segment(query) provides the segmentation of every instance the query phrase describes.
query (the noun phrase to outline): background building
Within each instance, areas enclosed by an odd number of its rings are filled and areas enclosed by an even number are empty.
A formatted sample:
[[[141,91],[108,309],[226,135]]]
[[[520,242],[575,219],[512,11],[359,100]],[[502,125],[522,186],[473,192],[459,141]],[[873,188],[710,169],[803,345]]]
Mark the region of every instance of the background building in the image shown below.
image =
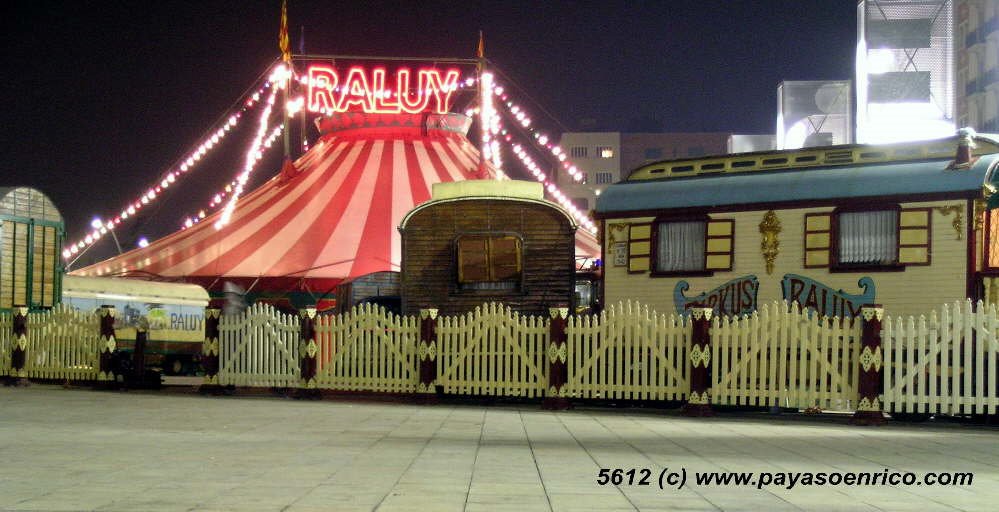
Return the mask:
[[[956,76],[956,110],[957,126],[971,127],[979,131],[999,133],[999,3],[995,0],[954,0],[954,21]]]
[[[880,143],[948,137],[955,131],[952,1],[948,0],[860,0],[858,4],[858,40],[856,64],[857,111],[856,116],[856,141],[860,143]]]
[[[611,132],[569,132],[562,135],[560,146],[585,177],[584,181],[577,183],[563,173],[556,173],[558,185],[566,196],[572,198],[578,208],[590,211],[594,206],[597,195],[610,184],[625,179],[631,170],[651,161],[725,154],[728,152],[730,132],[680,133],[633,133]]]

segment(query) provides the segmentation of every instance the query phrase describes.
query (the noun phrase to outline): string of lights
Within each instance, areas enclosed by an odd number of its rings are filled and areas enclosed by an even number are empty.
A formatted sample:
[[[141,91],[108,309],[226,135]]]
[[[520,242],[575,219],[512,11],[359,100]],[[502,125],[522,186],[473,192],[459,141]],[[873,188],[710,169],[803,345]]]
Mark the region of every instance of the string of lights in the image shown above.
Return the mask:
[[[173,169],[167,172],[158,182],[153,184],[141,195],[124,206],[118,215],[98,223],[94,223],[93,230],[80,239],[65,247],[62,254],[65,259],[71,258],[95,243],[108,233],[129,219],[135,217],[138,212],[161,196],[163,191],[171,186],[182,176],[196,168],[197,164],[213,149],[219,146],[226,136],[238,126],[244,114],[258,105],[261,97],[271,85],[271,81],[267,81],[248,96],[239,109],[230,114],[222,125],[208,135]]]
[[[551,153],[559,162],[563,170],[576,182],[581,182],[584,176],[570,160],[561,147],[553,143],[549,136],[532,125],[532,121],[523,108],[511,99],[502,86],[495,86],[492,93],[501,99],[501,104],[505,106],[512,117],[526,130],[532,135],[534,143],[539,147]]]
[[[580,211],[575,205],[549,178],[522,146],[513,142],[509,132],[503,128],[501,119],[497,121],[504,140],[509,146],[511,151],[518,157],[521,162],[531,173],[537,181],[541,182],[547,191],[550,197],[571,213],[577,222],[593,234],[597,234],[597,227],[585,212]]]
[[[230,220],[240,196],[258,162],[264,157],[261,149],[268,134],[268,122],[279,91],[284,89],[288,83],[292,73],[290,69],[280,64],[271,75],[269,80],[273,86],[265,107],[260,116],[256,135],[247,152],[243,170],[236,179],[236,185],[233,189],[230,197],[219,219],[214,225],[217,230],[222,229]]]

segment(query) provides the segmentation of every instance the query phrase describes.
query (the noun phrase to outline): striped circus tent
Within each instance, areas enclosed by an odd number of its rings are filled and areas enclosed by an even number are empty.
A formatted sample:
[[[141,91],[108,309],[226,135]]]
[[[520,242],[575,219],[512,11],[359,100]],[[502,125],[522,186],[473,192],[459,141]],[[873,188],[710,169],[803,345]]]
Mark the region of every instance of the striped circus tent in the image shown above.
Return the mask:
[[[188,229],[176,232],[144,247],[72,272],[73,276],[150,276],[172,278],[200,284],[212,291],[220,291],[227,280],[243,288],[276,292],[325,292],[345,280],[380,271],[398,271],[401,258],[401,239],[397,228],[402,218],[414,207],[430,199],[433,183],[495,177],[496,169],[481,161],[478,150],[465,138],[471,119],[459,114],[379,114],[345,113],[326,118],[319,124],[321,139],[295,163],[295,170],[279,174],[239,200],[228,224],[216,230],[217,212]],[[596,258],[600,254],[597,240],[580,228],[577,235],[577,256]]]

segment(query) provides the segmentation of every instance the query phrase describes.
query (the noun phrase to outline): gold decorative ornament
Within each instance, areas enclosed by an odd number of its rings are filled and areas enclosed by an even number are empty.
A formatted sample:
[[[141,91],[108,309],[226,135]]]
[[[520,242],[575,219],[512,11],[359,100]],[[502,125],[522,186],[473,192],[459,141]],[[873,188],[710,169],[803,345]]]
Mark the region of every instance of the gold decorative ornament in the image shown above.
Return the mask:
[[[19,307],[14,307],[13,310],[14,316],[27,316],[29,311],[29,308],[25,306],[17,306]]]
[[[865,321],[870,321],[876,317],[880,321],[883,319],[884,309],[882,308],[865,307],[860,310]]]
[[[881,405],[877,397],[872,401],[867,398],[862,398],[858,404],[858,411],[870,411],[881,412]]]
[[[695,391],[691,391],[688,397],[688,403],[692,405],[708,405],[710,402],[709,396],[707,390],[703,393],[699,393]]]
[[[27,341],[27,336],[23,334],[21,334],[17,339],[16,345],[19,348],[23,351],[27,349],[28,339]]]
[[[956,239],[961,240],[963,236],[963,225],[964,205],[960,204],[953,205],[941,206],[935,208],[940,214],[945,216],[950,214],[954,214],[954,218],[952,224],[956,232]]]
[[[883,360],[882,352],[880,346],[872,351],[870,346],[865,346],[860,357],[860,362],[863,369],[866,372],[870,371],[872,365],[876,371],[880,371],[882,366]]]
[[[622,223],[616,223],[608,225],[609,237],[611,243],[624,242],[628,240],[628,224]]]
[[[563,319],[567,318],[568,314],[568,308],[549,308],[550,315],[553,319],[557,318],[561,318]]]
[[[218,338],[207,338],[203,343],[202,349],[202,353],[207,356],[215,355],[219,355],[219,342]]]
[[[694,320],[699,320],[703,317],[705,320],[710,321],[712,317],[713,313],[713,308],[690,308],[691,314]]]
[[[765,215],[759,226],[759,230],[761,234],[761,252],[766,262],[766,271],[768,275],[773,273],[775,260],[779,252],[779,242],[778,235],[782,229],[780,222],[773,210],[769,210]]]
[[[317,314],[316,308],[305,308],[300,311],[300,318],[307,318],[314,319]]]
[[[218,378],[217,374],[209,376],[207,374],[204,379],[204,384],[209,385],[217,385],[218,383]]]
[[[426,318],[436,319],[438,314],[438,309],[432,308],[428,309],[420,309],[420,318],[425,320]]]
[[[984,200],[980,199],[975,199],[973,203],[974,211],[974,221],[973,226],[976,231],[982,230],[984,225],[984,217],[986,213],[986,204]]]
[[[547,395],[551,397],[567,397],[567,392],[565,386],[560,387],[562,388],[556,389],[553,385],[549,390]]]
[[[554,343],[550,343],[548,351],[549,360],[553,363],[559,361],[566,362],[567,358],[567,344],[564,342],[558,345]]]
[[[318,351],[318,346],[314,340],[310,340],[306,346],[306,353],[309,358],[314,358]]]
[[[116,342],[114,336],[108,336],[103,342],[101,349],[102,352],[113,352],[116,347]]]
[[[700,364],[706,368],[708,367],[711,359],[710,350],[709,351],[705,345],[703,352],[700,345],[694,345],[690,353],[690,359],[693,368],[698,368]]]
[[[114,319],[115,315],[115,306],[102,306],[99,311],[99,315],[103,318],[109,316]]]
[[[205,312],[206,318],[220,318],[221,314],[221,310],[217,308],[208,308]]]

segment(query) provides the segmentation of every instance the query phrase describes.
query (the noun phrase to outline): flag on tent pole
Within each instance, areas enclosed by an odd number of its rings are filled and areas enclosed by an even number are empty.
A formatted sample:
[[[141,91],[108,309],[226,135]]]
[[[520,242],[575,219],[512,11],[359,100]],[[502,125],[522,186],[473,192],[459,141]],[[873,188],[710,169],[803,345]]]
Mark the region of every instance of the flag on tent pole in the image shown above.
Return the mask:
[[[291,57],[290,44],[287,25],[287,0],[283,0],[282,5],[281,17],[279,35],[279,47],[282,53],[282,60],[287,63],[291,61]]]

